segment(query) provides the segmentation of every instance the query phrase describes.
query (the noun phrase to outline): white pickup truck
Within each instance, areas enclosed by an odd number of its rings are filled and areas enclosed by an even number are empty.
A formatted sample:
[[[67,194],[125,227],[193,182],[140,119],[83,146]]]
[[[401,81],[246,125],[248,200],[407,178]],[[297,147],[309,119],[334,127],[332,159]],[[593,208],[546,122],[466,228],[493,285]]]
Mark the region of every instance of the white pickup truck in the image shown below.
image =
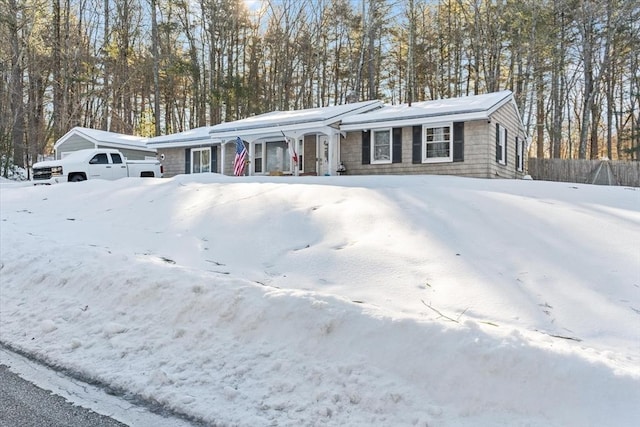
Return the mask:
[[[39,162],[33,165],[33,184],[50,184],[66,182],[76,182],[91,179],[100,179],[113,180],[128,177],[162,177],[162,167],[159,160],[127,160],[121,152],[115,149],[86,149],[73,152],[62,159]]]

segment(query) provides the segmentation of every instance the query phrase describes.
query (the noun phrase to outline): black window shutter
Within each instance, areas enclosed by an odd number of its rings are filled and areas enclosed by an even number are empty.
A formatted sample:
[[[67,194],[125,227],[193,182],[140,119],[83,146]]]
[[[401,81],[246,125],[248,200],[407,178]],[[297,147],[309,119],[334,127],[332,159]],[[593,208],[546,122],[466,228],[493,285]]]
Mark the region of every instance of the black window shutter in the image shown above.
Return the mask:
[[[362,164],[370,164],[370,159],[371,143],[370,136],[371,132],[369,131],[363,131],[362,134]]]
[[[496,123],[495,143],[496,151],[496,161],[499,162],[501,161],[501,157],[500,136],[500,125]]]
[[[508,145],[507,140],[508,142],[508,129],[505,128],[505,132],[504,149],[504,164],[507,165],[507,161]]]
[[[190,148],[186,148],[185,151],[185,174],[190,174],[191,170],[191,150]]]
[[[218,169],[217,152],[217,147],[212,145],[211,150],[211,171],[209,172],[216,173],[217,173]]]
[[[412,164],[418,164],[422,163],[422,126],[418,125],[413,127],[412,132],[413,139],[412,137]]]
[[[457,122],[453,124],[453,162],[460,162],[464,161],[464,122]]]
[[[392,163],[402,163],[402,128],[393,128],[392,157]]]

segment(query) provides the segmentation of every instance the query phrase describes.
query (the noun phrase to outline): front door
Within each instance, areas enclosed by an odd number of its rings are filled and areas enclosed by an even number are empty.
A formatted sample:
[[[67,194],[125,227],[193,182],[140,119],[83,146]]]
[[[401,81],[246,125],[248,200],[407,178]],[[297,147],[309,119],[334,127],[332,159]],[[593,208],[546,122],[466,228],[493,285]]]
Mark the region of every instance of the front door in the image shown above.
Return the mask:
[[[191,150],[191,157],[192,155],[191,163],[191,174],[202,173],[207,173],[211,172],[211,150],[210,146],[205,148],[195,148]]]

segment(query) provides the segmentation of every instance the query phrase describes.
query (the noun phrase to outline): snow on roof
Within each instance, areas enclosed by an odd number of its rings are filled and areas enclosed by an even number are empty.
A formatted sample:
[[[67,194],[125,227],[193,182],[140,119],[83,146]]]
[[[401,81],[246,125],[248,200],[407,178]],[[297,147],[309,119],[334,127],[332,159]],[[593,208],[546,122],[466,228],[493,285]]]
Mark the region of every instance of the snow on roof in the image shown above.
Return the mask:
[[[288,126],[303,125],[309,124],[325,126],[338,122],[350,115],[373,110],[382,106],[382,102],[375,100],[362,102],[325,107],[287,111],[275,111],[235,121],[218,124],[212,128],[210,132],[212,135],[226,132],[249,131],[254,131],[276,127],[281,128]]]
[[[75,134],[79,134],[93,143],[98,144],[121,148],[126,148],[149,151],[155,151],[145,145],[148,138],[135,136],[88,128],[82,127],[74,127],[56,142],[53,148],[56,148]]]
[[[148,146],[155,148],[164,148],[171,147],[190,146],[196,145],[200,142],[206,143],[210,141],[210,132],[215,126],[204,126],[173,134],[164,135],[150,138],[147,143]]]
[[[387,105],[374,111],[354,115],[344,118],[341,128],[345,130],[352,130],[363,124],[386,122],[456,115],[467,115],[469,119],[488,117],[490,112],[512,99],[512,92],[507,90],[487,94],[411,103],[411,107],[407,104],[395,105]]]
[[[345,117],[362,112],[371,111],[384,105],[379,101],[375,100],[341,105],[289,111],[275,111],[235,121],[221,123],[216,125],[200,127],[179,133],[166,135],[150,138],[146,144],[151,148],[186,147],[211,143],[214,137],[217,143],[226,138],[235,138],[236,136],[251,135],[279,134],[283,131],[295,129],[303,129],[309,133],[314,128],[332,125],[341,121]]]

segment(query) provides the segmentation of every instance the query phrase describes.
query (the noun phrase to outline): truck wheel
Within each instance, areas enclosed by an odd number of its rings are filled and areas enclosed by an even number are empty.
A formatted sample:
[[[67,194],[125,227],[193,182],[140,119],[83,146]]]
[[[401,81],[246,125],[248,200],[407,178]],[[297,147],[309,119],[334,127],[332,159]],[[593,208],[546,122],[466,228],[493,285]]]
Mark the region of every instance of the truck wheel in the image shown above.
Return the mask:
[[[85,178],[80,174],[76,174],[71,177],[70,182],[80,182],[85,180]]]

